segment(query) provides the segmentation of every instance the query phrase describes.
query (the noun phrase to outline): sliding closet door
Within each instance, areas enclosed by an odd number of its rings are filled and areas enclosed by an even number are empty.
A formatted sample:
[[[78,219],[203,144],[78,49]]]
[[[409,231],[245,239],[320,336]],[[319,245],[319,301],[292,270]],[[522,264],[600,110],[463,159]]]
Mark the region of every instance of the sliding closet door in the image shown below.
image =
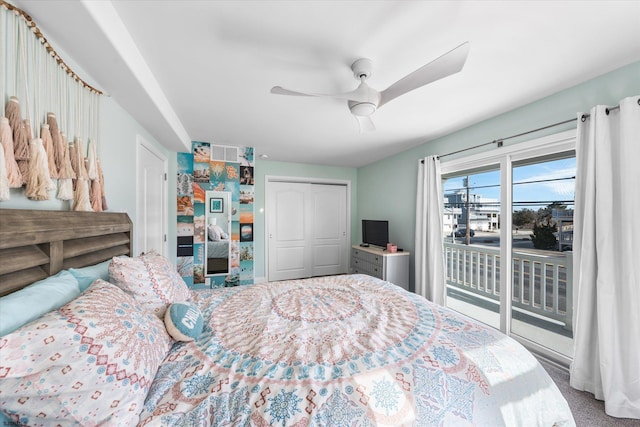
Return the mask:
[[[334,185],[292,182],[270,182],[267,191],[268,264],[268,281],[274,281],[348,273],[347,209],[347,187],[343,185]]]
[[[312,267],[312,275],[316,276],[342,274],[347,272],[347,254],[348,246],[346,236],[346,185],[333,185],[311,184],[310,195],[312,203],[311,227]]]
[[[311,259],[311,248],[307,241],[307,239],[311,232],[311,226],[306,213],[311,211],[311,199],[309,195],[311,184],[305,183],[271,182],[269,186],[267,200],[269,260],[268,281],[274,281],[308,277],[312,276]]]

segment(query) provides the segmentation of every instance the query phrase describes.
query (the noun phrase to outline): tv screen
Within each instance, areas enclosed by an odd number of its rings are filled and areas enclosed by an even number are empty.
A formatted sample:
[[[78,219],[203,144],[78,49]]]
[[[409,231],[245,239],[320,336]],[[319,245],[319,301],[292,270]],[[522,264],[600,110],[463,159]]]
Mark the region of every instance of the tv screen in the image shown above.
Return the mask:
[[[368,220],[362,219],[362,235],[363,243],[377,246],[385,248],[389,240],[388,221],[384,220]]]

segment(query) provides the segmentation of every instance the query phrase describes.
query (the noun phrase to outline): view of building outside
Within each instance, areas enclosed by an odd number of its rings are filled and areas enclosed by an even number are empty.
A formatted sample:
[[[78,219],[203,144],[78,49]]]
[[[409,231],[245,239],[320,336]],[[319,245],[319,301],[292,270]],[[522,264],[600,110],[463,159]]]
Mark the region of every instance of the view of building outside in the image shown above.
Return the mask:
[[[511,283],[511,328],[510,332],[569,357],[572,353],[572,259],[570,252],[573,246],[573,217],[576,162],[572,152],[564,156],[536,159],[514,164],[512,170],[512,188],[501,189],[500,171],[497,165],[494,170],[468,171],[443,179],[444,210],[443,215],[445,262],[447,286],[447,306],[500,329],[500,313],[505,309],[501,305],[500,278],[506,262],[512,269],[507,283]],[[512,199],[512,217],[511,232],[512,252],[507,260],[501,259],[500,229],[504,226],[500,216],[501,203],[510,190]]]
[[[548,250],[572,250],[575,171],[575,157],[513,167],[513,208],[512,227],[517,246]],[[446,241],[453,241],[457,230],[470,228],[474,233],[471,243],[499,246],[498,233],[500,229],[500,176],[497,170],[450,178],[443,182],[444,208],[444,233]],[[462,242],[465,236],[457,237],[457,242]]]

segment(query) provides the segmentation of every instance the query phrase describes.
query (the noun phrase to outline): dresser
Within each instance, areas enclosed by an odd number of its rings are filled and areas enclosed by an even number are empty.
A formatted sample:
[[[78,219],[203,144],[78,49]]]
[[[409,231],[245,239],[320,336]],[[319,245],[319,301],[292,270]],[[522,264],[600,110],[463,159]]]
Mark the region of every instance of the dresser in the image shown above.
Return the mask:
[[[407,290],[409,285],[409,252],[404,252],[389,253],[381,248],[373,247],[362,247],[354,244],[351,249],[351,273],[355,274],[357,273],[366,274],[395,284]]]

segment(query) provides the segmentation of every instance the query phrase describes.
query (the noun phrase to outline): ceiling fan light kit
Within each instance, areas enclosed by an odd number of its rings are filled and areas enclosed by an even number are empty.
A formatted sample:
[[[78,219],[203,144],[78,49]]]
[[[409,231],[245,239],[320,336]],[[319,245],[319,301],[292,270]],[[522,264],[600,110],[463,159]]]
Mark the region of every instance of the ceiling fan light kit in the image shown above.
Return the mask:
[[[370,117],[374,113],[381,107],[388,102],[403,94],[458,72],[462,70],[469,52],[469,43],[465,42],[448,52],[404,77],[381,92],[369,87],[365,81],[372,76],[372,60],[365,58],[357,59],[351,66],[355,78],[360,81],[360,85],[354,91],[340,94],[319,94],[299,92],[286,89],[276,85],[271,89],[271,93],[285,95],[327,97],[346,100],[350,111],[358,121],[361,132],[375,129]]]
[[[372,115],[376,110],[376,104],[367,102],[348,101],[348,105],[350,110],[353,115],[363,117]]]

